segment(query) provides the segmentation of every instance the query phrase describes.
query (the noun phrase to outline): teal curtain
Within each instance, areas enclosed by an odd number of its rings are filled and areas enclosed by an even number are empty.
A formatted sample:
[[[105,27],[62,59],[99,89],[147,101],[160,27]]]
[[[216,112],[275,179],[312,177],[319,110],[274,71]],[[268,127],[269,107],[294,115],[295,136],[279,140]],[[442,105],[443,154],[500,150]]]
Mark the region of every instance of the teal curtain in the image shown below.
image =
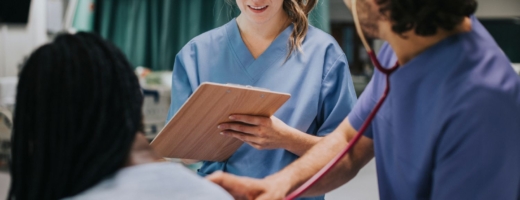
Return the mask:
[[[93,31],[94,13],[95,8],[94,4],[94,0],[77,0],[75,15],[73,19],[72,26],[78,31],[86,31],[88,32]]]
[[[111,41],[121,49],[127,56],[134,66],[144,66],[156,70],[171,70],[173,66],[176,53],[192,38],[206,31],[224,24],[236,15],[233,9],[226,4],[225,1],[205,0],[101,0],[96,2],[97,9],[95,29],[105,38]]]
[[[329,4],[330,6],[329,0],[319,0],[317,5],[315,9],[310,13],[309,18],[310,24],[328,33],[330,33],[330,11]]]
[[[144,66],[154,70],[172,70],[175,56],[180,49],[195,36],[224,24],[239,14],[239,10],[234,6],[227,5],[226,0],[95,0],[95,6],[96,10],[93,29],[107,39],[111,41],[123,51],[134,66]],[[329,0],[320,0],[317,7],[310,15],[311,24],[329,33],[330,28],[329,17]],[[92,0],[79,0],[83,2]]]

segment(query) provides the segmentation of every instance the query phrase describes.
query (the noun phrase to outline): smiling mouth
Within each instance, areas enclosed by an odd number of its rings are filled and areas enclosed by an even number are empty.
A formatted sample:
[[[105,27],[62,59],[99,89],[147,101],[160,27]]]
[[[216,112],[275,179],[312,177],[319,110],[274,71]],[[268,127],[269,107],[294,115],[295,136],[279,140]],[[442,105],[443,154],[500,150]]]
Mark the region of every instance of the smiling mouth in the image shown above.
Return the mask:
[[[268,6],[268,5],[258,7],[254,6],[248,5],[248,7],[254,10],[258,10],[258,11],[266,9]]]

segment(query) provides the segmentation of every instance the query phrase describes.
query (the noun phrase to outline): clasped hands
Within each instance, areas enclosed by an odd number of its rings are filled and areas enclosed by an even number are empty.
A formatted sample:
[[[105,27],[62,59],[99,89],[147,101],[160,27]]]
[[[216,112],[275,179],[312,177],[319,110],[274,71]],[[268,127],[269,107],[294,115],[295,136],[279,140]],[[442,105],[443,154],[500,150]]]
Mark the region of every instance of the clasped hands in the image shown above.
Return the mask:
[[[261,180],[245,177],[240,177],[222,172],[215,172],[207,177],[207,179],[222,187],[228,192],[237,200],[283,200],[290,189],[290,184],[283,182],[287,180],[281,180],[279,181],[274,178],[270,177]]]

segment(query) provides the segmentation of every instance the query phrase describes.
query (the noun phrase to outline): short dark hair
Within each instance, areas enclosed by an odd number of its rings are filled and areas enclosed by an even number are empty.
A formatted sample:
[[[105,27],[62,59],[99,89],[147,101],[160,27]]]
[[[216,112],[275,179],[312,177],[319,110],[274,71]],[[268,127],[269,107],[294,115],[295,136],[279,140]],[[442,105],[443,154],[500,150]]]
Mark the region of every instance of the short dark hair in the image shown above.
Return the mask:
[[[477,4],[476,0],[375,0],[381,7],[380,12],[384,14],[389,14],[390,19],[393,23],[392,29],[395,33],[400,34],[410,30],[415,29],[415,34],[423,36],[428,36],[436,34],[438,27],[447,30],[452,30],[463,21],[464,17],[474,14],[477,8]]]
[[[143,100],[140,86],[131,66],[122,53],[114,46],[96,35],[88,33],[80,33],[73,35],[69,34],[58,36],[53,43],[42,46],[33,53],[21,71],[17,92],[12,138],[11,187],[8,199],[58,199],[73,196],[91,187],[123,167],[128,160],[130,150],[136,135],[142,128],[142,119],[141,108]]]

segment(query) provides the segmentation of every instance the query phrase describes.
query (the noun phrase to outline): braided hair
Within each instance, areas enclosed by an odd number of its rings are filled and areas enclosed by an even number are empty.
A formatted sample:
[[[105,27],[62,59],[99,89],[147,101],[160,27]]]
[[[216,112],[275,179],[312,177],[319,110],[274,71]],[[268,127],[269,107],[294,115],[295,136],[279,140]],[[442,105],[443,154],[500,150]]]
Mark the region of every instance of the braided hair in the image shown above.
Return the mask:
[[[17,92],[12,139],[12,159],[10,167],[12,180],[8,199],[57,199],[73,196],[93,186],[125,165],[128,160],[130,150],[136,134],[142,129],[142,116],[141,109],[143,98],[138,81],[128,61],[116,47],[93,34],[87,33],[79,33],[74,35],[66,34],[57,37],[54,42],[41,47],[32,54],[21,72]]]

